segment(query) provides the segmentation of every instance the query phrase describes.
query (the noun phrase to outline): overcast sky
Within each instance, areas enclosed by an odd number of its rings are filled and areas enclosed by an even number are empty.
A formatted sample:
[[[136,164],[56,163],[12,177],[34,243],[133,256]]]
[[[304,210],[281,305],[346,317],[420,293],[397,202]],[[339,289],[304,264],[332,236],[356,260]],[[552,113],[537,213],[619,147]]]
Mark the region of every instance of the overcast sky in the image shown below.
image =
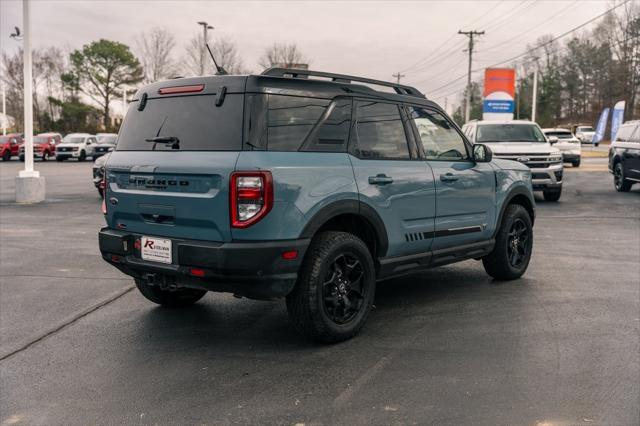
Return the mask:
[[[405,76],[401,82],[416,86],[442,105],[446,96],[450,104],[458,101],[465,84],[465,78],[448,83],[466,73],[466,37],[457,34],[457,30],[485,30],[486,34],[479,39],[473,67],[487,66],[523,52],[526,45],[544,34],[559,34],[578,25],[603,12],[611,6],[610,0],[552,0],[428,1],[403,2],[397,1],[254,2],[176,1],[79,1],[33,0],[32,9],[33,47],[55,45],[70,50],[101,38],[116,40],[133,46],[136,35],[155,26],[167,26],[175,33],[178,43],[175,56],[183,55],[183,47],[192,36],[202,33],[196,21],[205,20],[215,27],[213,36],[226,36],[235,42],[246,67],[256,72],[262,70],[257,63],[266,46],[275,42],[296,43],[311,62],[312,69],[360,75],[385,80],[393,80],[392,74],[401,71]],[[0,46],[3,52],[13,53],[19,43],[9,38],[14,26],[22,27],[22,0],[0,0]]]

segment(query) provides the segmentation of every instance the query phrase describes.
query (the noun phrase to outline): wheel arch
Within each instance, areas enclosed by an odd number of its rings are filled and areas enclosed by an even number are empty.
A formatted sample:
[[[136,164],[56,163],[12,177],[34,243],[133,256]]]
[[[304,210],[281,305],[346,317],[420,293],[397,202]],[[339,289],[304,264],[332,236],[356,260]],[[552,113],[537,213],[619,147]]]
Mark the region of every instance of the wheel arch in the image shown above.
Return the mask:
[[[307,222],[300,236],[302,238],[311,238],[319,232],[326,230],[333,230],[349,232],[361,238],[369,248],[374,259],[385,256],[388,249],[388,239],[386,229],[384,223],[380,217],[372,207],[357,200],[342,200],[331,203],[315,213],[313,217]]]
[[[535,223],[535,202],[531,193],[526,187],[517,187],[511,190],[511,191],[502,204],[494,236],[499,230],[507,207],[512,204],[522,205],[527,211],[531,219],[532,225]]]

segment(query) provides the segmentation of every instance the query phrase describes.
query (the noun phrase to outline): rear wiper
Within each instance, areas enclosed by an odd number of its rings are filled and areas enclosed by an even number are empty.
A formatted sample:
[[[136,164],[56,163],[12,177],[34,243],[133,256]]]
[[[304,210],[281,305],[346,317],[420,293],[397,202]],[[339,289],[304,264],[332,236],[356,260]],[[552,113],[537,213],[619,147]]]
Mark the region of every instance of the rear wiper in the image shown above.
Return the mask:
[[[155,144],[160,143],[167,144],[165,145],[171,144],[171,148],[174,149],[180,149],[180,145],[179,144],[180,142],[178,138],[173,136],[165,136],[161,137],[157,136],[156,137],[147,139],[145,139],[146,142],[150,142]],[[154,144],[154,148],[155,150],[155,146]]]

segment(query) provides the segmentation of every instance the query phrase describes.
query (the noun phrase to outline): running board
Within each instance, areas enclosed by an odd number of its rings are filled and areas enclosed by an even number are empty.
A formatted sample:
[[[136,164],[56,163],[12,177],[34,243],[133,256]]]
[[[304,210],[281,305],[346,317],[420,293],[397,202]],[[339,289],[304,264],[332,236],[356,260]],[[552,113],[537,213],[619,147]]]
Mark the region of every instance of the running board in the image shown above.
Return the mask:
[[[495,244],[495,239],[485,241],[421,253],[403,256],[389,257],[379,259],[379,265],[377,279],[382,280],[407,274],[468,259],[482,257],[490,253],[493,249]]]

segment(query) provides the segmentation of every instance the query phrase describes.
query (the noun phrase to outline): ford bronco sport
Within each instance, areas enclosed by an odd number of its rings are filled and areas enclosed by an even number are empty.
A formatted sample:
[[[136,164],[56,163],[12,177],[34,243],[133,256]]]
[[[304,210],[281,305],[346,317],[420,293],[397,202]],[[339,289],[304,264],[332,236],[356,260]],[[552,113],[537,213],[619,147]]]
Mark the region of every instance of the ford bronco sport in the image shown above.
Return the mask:
[[[444,111],[414,88],[357,77],[302,70],[270,69],[259,75],[185,78],[151,84],[139,90],[130,106],[119,135],[118,144],[106,163],[103,211],[108,225],[99,232],[100,251],[107,262],[134,278],[140,292],[152,302],[171,307],[190,305],[210,290],[258,299],[284,298],[294,327],[317,341],[334,342],[348,339],[361,329],[373,305],[376,281],[466,259],[481,259],[488,274],[499,280],[517,279],[526,271],[531,255],[535,211],[530,169],[514,161],[492,160],[491,150],[482,145],[472,146]]]

